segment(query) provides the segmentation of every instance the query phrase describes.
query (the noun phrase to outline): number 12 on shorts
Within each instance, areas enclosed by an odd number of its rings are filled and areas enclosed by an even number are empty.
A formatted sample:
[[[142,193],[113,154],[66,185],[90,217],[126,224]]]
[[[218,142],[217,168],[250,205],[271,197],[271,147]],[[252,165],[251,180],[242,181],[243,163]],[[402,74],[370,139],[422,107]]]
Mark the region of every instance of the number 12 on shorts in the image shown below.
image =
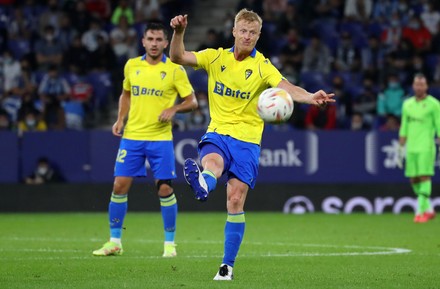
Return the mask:
[[[116,160],[116,162],[123,163],[124,163],[124,158],[126,157],[127,153],[128,152],[124,149],[119,149],[118,152]]]

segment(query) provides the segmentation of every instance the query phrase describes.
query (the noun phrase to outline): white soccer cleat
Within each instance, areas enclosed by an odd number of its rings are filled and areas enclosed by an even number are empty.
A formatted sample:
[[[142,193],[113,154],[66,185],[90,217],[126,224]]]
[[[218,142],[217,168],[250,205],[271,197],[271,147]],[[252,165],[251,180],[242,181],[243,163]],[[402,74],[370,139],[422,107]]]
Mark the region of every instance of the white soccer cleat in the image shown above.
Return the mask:
[[[230,266],[225,264],[222,264],[219,269],[219,270],[213,280],[233,280],[233,267]]]

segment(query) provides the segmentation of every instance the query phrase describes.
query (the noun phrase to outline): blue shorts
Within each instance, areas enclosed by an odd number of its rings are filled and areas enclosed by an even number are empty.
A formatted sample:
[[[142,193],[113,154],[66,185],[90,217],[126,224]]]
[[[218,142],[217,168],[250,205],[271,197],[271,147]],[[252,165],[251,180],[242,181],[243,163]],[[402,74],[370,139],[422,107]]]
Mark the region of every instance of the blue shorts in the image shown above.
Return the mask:
[[[260,146],[256,144],[241,141],[229,136],[219,134],[214,132],[210,132],[203,135],[198,146],[199,155],[201,160],[206,155],[210,153],[217,153],[221,155],[224,161],[224,169],[223,174],[227,174],[227,179],[236,178],[245,183],[251,188],[254,188],[258,174],[259,159],[260,153]]]
[[[148,160],[155,179],[162,180],[172,179],[176,178],[174,149],[172,141],[145,141],[131,140],[122,138],[120,144],[115,164],[114,176],[139,177],[145,177],[147,174],[145,161]]]

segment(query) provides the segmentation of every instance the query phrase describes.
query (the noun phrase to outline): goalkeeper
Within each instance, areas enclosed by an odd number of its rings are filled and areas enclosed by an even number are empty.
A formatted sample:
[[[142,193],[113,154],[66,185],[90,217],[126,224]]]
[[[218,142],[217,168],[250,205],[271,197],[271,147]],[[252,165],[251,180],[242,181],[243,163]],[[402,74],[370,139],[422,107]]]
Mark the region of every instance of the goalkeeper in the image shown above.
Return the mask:
[[[431,178],[434,174],[435,158],[436,154],[435,135],[440,136],[440,102],[432,96],[427,94],[428,86],[426,78],[423,74],[416,74],[413,81],[413,88],[415,95],[404,102],[402,112],[402,124],[399,133],[399,142],[401,147],[400,151],[399,166],[402,166],[403,152],[403,148],[406,144],[406,153],[405,176],[409,178],[413,190],[418,197],[418,206],[414,222],[419,223],[424,223],[435,217],[435,213],[430,202],[430,197],[432,189]]]

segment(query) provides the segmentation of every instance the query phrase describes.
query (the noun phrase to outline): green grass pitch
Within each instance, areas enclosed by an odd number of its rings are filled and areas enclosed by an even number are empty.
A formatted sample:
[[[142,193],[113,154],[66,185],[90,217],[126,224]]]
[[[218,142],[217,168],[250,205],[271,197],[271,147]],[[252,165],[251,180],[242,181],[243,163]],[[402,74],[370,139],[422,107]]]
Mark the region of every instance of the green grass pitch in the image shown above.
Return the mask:
[[[246,212],[246,233],[234,270],[235,280],[226,283],[212,280],[221,261],[224,223],[227,216],[223,213],[179,213],[176,238],[178,258],[162,259],[163,233],[160,213],[128,213],[125,224],[126,229],[123,234],[124,255],[116,257],[93,257],[90,252],[100,246],[108,238],[107,217],[105,213],[76,214],[0,214],[0,226],[2,233],[0,237],[0,288],[162,288],[348,288],[412,288],[429,289],[440,288],[440,220],[435,220],[426,224],[413,224],[411,214],[389,215],[335,215],[313,214],[299,216],[276,213]]]

